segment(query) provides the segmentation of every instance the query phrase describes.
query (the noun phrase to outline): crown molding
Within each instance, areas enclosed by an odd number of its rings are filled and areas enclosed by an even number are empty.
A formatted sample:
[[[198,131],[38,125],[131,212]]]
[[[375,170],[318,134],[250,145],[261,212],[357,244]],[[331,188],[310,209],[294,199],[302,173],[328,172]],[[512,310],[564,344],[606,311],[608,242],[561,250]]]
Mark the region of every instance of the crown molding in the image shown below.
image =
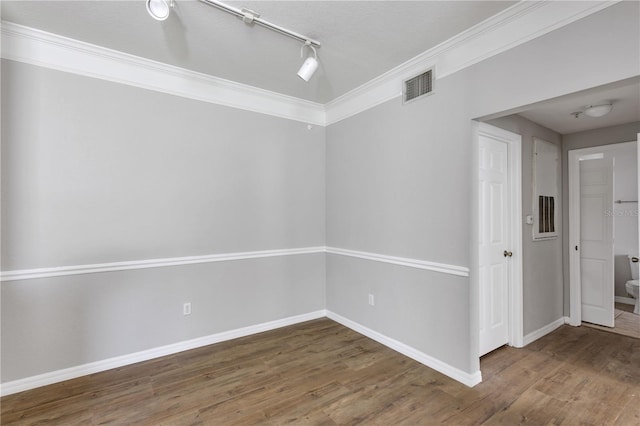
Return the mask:
[[[333,124],[402,95],[402,81],[414,76],[430,68],[435,67],[435,79],[441,79],[491,57],[618,3],[620,1],[593,1],[583,2],[561,1],[536,1],[524,0],[413,58],[389,71],[325,104],[327,125]]]
[[[2,46],[2,57],[8,59],[202,101],[322,126],[330,125],[400,96],[402,81],[435,66],[435,78],[440,79],[559,28],[618,3],[620,0],[578,1],[545,1],[523,0],[514,5],[324,105],[147,59],[5,21],[1,22]]]
[[[318,125],[325,125],[325,108],[321,104],[273,92],[136,56],[2,20],[1,26],[2,42],[2,58],[151,90],[206,102]]]

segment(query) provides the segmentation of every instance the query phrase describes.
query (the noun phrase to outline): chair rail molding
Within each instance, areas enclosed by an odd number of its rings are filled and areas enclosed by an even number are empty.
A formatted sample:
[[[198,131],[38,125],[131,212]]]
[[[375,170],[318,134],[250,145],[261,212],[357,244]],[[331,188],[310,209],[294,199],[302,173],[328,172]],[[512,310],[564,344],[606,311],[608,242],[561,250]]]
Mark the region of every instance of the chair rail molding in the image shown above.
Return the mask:
[[[469,268],[461,266],[447,264],[410,258],[400,257],[374,253],[331,247],[326,247],[326,253],[352,257],[379,262],[387,263],[402,266],[444,273],[452,275],[467,277],[469,276]]]
[[[308,247],[301,248],[270,250],[215,254],[196,256],[181,257],[141,260],[79,265],[43,268],[2,271],[0,277],[1,282],[75,275],[130,270],[205,263],[219,262],[285,256],[324,253],[325,247]]]
[[[317,246],[311,247],[242,252],[214,254],[195,256],[140,260],[92,264],[2,271],[0,275],[0,281],[5,282],[76,275],[162,267],[217,262],[244,260],[282,256],[287,256],[326,253],[386,263],[466,277],[469,275],[469,268],[460,266],[428,261],[353,250],[331,247]]]

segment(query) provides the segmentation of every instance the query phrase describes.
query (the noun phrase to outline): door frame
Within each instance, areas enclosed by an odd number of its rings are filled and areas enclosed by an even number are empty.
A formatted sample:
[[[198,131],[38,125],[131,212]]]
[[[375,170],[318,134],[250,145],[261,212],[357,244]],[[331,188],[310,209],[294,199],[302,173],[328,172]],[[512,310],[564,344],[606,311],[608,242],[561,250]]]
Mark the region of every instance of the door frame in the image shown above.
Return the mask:
[[[473,152],[474,166],[473,206],[474,218],[474,233],[472,257],[472,268],[474,278],[471,283],[474,289],[472,293],[477,311],[475,317],[477,337],[479,336],[481,304],[479,293],[479,234],[482,228],[479,211],[479,137],[482,135],[496,139],[506,143],[508,147],[508,163],[509,195],[510,201],[508,210],[510,218],[510,246],[513,253],[509,267],[508,304],[508,345],[519,348],[524,346],[523,323],[523,268],[522,229],[523,225],[522,210],[522,136],[518,134],[481,122],[473,121],[472,127],[474,138]],[[479,341],[478,339],[477,353],[479,355]]]
[[[580,326],[582,321],[582,315],[580,263],[580,251],[573,248],[580,245],[580,170],[579,165],[580,159],[586,156],[612,151],[621,146],[634,144],[635,141],[617,143],[585,148],[570,150],[568,152],[568,167],[569,215],[568,219],[569,223],[569,292],[570,306],[569,319],[568,324],[574,326]]]

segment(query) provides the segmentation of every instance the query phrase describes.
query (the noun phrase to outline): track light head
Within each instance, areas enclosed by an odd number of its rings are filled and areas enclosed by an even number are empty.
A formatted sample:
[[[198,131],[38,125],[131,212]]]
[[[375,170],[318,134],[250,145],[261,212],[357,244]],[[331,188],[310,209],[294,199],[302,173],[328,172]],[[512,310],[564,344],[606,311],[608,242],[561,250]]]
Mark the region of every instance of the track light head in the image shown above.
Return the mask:
[[[297,75],[306,82],[308,82],[316,71],[318,67],[318,60],[312,57],[308,57],[304,62],[298,72]]]
[[[165,0],[146,0],[146,8],[151,17],[159,21],[163,21],[167,19],[173,6],[173,0],[169,3]]]
[[[306,82],[308,82],[314,74],[318,67],[317,53],[314,47],[312,46],[310,41],[306,41],[301,50],[301,58],[303,55],[304,47],[309,47],[313,53],[313,57],[309,55],[300,68],[297,74],[300,78]]]

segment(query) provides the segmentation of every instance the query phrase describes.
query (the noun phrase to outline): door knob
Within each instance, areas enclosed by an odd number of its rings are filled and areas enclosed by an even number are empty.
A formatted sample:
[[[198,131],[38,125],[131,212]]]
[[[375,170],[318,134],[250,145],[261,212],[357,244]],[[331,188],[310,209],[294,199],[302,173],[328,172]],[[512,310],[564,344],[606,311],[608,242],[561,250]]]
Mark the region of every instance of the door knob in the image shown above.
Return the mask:
[[[505,250],[503,254],[505,258],[506,257],[512,257],[513,253],[510,251]]]

